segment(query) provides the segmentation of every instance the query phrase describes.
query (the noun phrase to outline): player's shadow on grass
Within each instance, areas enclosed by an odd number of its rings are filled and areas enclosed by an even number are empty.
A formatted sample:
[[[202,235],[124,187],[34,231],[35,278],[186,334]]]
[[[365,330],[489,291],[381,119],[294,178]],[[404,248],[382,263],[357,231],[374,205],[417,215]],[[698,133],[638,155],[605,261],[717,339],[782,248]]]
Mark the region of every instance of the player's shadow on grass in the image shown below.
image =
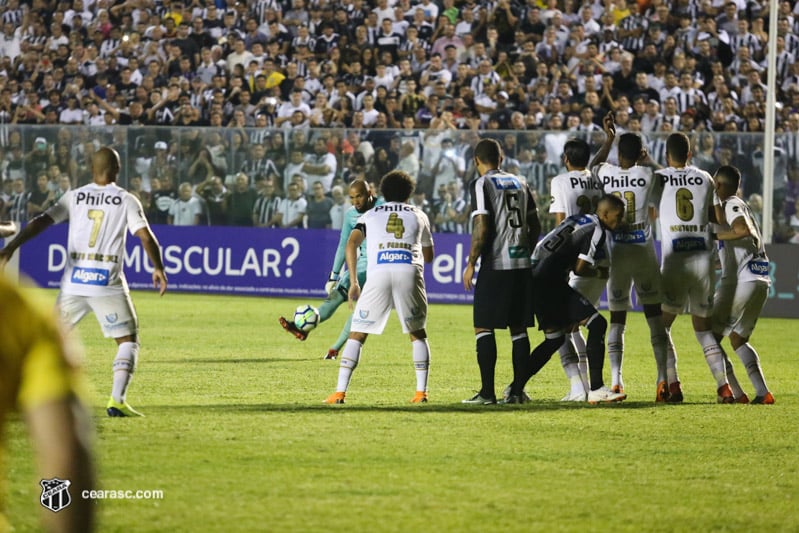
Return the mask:
[[[492,415],[508,413],[570,411],[583,410],[587,411],[609,409],[619,409],[623,410],[668,408],[672,405],[657,406],[651,402],[625,402],[593,406],[585,403],[567,403],[567,402],[551,401],[536,401],[521,405],[490,405],[484,406],[466,405],[459,403],[430,403],[423,405],[374,405],[349,403],[345,405],[301,404],[262,403],[258,404],[227,404],[171,406],[150,406],[151,409],[165,408],[170,410],[177,409],[191,411],[205,412],[218,410],[233,413],[251,414],[261,412],[328,412],[332,414],[340,412],[388,412],[449,413],[458,412],[467,414]]]

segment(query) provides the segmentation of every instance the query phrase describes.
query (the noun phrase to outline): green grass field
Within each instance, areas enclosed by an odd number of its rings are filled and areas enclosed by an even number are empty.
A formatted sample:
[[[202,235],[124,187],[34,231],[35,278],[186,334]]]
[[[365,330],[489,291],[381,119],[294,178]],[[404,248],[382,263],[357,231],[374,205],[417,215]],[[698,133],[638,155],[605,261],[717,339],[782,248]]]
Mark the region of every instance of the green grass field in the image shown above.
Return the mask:
[[[77,328],[86,348],[86,364],[97,431],[95,446],[101,489],[164,490],[164,500],[105,500],[98,503],[100,532],[409,531],[703,531],[797,531],[799,527],[799,409],[796,320],[762,319],[754,338],[776,406],[716,405],[714,383],[686,318],[678,319],[674,331],[686,401],[684,405],[654,405],[654,366],[647,327],[641,315],[631,315],[626,337],[625,383],[629,401],[611,406],[563,405],[558,400],[568,389],[557,355],[528,388],[535,401],[521,406],[461,406],[479,385],[469,306],[432,306],[428,327],[432,356],[429,405],[409,405],[415,386],[410,345],[393,316],[384,335],[369,338],[344,406],[325,406],[320,403],[335,387],[338,363],[321,359],[346,317],[343,309],[302,343],[282,331],[276,316],[292,312],[299,300],[169,294],[160,300],[153,292],[133,294],[140,317],[143,349],[128,401],[147,415],[145,419],[107,419],[103,409],[110,387],[114,342],[103,338],[92,316]],[[14,418],[7,434],[8,514],[17,531],[36,531],[40,513],[38,480],[22,422]],[[510,343],[506,333],[499,332],[498,384],[511,381]],[[742,369],[738,373],[752,397],[751,387]],[[52,302],[54,291],[40,291],[39,295]],[[542,336],[530,332],[534,345]]]

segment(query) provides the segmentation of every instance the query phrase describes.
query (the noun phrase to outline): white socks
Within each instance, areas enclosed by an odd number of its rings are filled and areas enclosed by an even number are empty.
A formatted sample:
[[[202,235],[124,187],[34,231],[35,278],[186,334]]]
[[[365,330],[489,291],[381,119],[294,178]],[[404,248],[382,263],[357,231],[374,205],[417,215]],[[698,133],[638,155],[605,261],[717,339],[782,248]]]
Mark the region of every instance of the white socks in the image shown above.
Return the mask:
[[[717,383],[717,387],[721,387],[728,384],[726,376],[725,360],[720,347],[711,331],[696,331],[695,335],[703,349],[704,355],[707,363],[713,376]]]
[[[745,367],[750,380],[755,389],[756,396],[765,396],[769,391],[761,368],[758,354],[749,343],[745,343],[737,349],[735,351],[741,360]]]
[[[611,322],[608,333],[607,341],[608,357],[610,363],[611,377],[611,382],[612,386],[619,386],[623,388],[622,373],[622,364],[624,344],[624,337],[625,325]]]
[[[429,371],[430,351],[427,339],[417,339],[412,342],[413,359],[416,375],[417,384],[416,391],[427,391],[427,386]]]
[[[571,393],[579,393],[585,391],[578,364],[578,355],[570,335],[565,335],[563,343],[558,350],[560,356],[563,369],[570,383]]]
[[[677,371],[677,357],[675,348],[672,339],[669,326],[665,329],[666,333],[666,366],[667,380],[669,384],[679,382]]]
[[[348,339],[345,344],[340,356],[341,359],[336,392],[346,392],[354,369],[357,367],[362,348],[362,344],[356,340]]]
[[[646,318],[650,331],[650,338],[656,363],[657,373],[657,383],[663,381],[667,381],[667,358],[668,360],[667,349],[668,343],[666,331],[662,315],[660,315]]]
[[[113,363],[113,382],[111,395],[114,400],[119,403],[124,403],[128,386],[136,367],[139,349],[139,344],[134,342],[124,342],[118,345],[118,351]]]
[[[590,390],[590,386],[588,374],[588,362],[586,344],[585,340],[580,330],[571,332],[571,338],[577,351],[578,359],[578,365],[580,376],[583,386],[583,388],[586,393]]]

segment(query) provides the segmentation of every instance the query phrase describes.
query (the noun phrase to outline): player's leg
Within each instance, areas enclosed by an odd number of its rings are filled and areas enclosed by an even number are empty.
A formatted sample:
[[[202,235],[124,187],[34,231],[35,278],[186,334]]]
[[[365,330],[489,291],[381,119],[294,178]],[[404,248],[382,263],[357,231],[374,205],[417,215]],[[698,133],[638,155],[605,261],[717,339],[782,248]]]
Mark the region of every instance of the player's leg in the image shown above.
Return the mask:
[[[127,293],[118,295],[88,298],[88,302],[96,316],[105,337],[113,337],[117,345],[117,350],[113,363],[113,378],[111,395],[107,405],[107,414],[112,417],[127,416],[143,416],[129,405],[127,401],[127,392],[137,365],[140,346],[138,340],[138,319],[131,298]]]
[[[565,335],[564,330],[556,327],[550,328],[544,326],[545,337],[543,341],[535,347],[529,357],[526,359],[518,370],[514,369],[514,378],[509,391],[507,403],[521,403],[524,393],[524,389],[528,381],[542,369],[558,349],[563,343]]]
[[[350,313],[338,337],[323,358],[333,360],[338,357],[339,352],[349,336],[352,320],[352,314]],[[342,303],[348,299],[348,294],[350,283],[349,276],[344,276],[333,292],[337,292],[342,299]],[[364,287],[366,279],[366,271],[358,272],[359,286]],[[322,312],[320,307],[320,317]]]
[[[583,381],[580,365],[579,350],[576,346],[574,340],[575,335],[579,336],[583,347],[583,353],[585,356],[585,344],[580,333],[580,328],[577,324],[571,331],[564,336],[564,341],[558,351],[561,359],[561,364],[569,382],[570,388],[569,393],[562,398],[562,401],[582,401],[587,393],[587,376]],[[587,357],[586,359],[586,373],[587,371]]]
[[[677,355],[671,334],[671,328],[677,316],[683,311],[687,297],[687,290],[685,284],[685,272],[680,258],[673,255],[664,258],[663,267],[661,272],[662,294],[662,314],[666,336],[666,374],[669,390],[668,403],[679,403],[683,401],[683,395],[677,369]]]
[[[610,311],[610,323],[607,340],[608,359],[611,372],[611,390],[618,392],[623,392],[622,368],[627,311],[630,305],[630,293],[632,288],[634,276],[634,269],[641,268],[639,259],[640,251],[640,246],[625,244],[614,244],[611,248],[611,270],[607,285],[608,306]]]
[[[653,350],[657,373],[656,386],[656,402],[665,401],[668,395],[667,364],[667,337],[661,309],[661,275],[653,244],[650,242],[639,250],[638,267],[633,276],[634,286],[639,300],[642,304],[645,316],[650,333],[650,340]]]
[[[722,351],[725,363],[725,369],[728,381],[736,403],[749,403],[749,398],[743,390],[734,372],[734,368],[731,360],[724,348],[722,342],[723,337],[729,335],[732,326],[737,319],[732,319],[731,316],[733,301],[735,294],[735,285],[731,283],[725,283],[723,279],[722,282],[715,292],[712,317],[712,325],[714,336]]]
[[[428,401],[428,384],[430,357],[430,350],[426,334],[427,302],[425,285],[423,276],[418,273],[410,276],[403,272],[396,272],[394,276],[394,282],[392,286],[394,308],[402,325],[403,332],[409,334],[412,346],[412,353],[417,385],[411,403],[424,403]]]
[[[692,317],[692,322],[695,335],[702,348],[706,362],[717,385],[717,399],[719,403],[734,403],[734,396],[727,380],[725,359],[712,330],[712,312],[714,277],[709,255],[704,254],[687,263],[689,274],[688,283],[689,307]]]
[[[76,296],[59,293],[56,303],[56,308],[60,316],[62,322],[69,329],[74,328],[92,309],[88,302],[88,298],[83,296]]]
[[[733,306],[733,312],[740,317],[736,322],[729,336],[733,348],[745,367],[749,378],[755,389],[755,397],[751,402],[757,404],[774,404],[773,394],[768,389],[757,352],[752,345],[748,342],[767,298],[768,288],[765,283],[757,282],[738,283]]]
[[[473,323],[475,335],[476,357],[480,373],[481,383],[481,388],[475,395],[461,402],[468,404],[484,405],[496,403],[495,384],[495,370],[497,358],[497,350],[494,329],[507,327],[506,314],[511,304],[506,298],[504,287],[498,271],[486,270],[480,270],[474,290],[473,317]]]
[[[327,397],[323,402],[330,404],[344,404],[345,397],[353,372],[358,365],[362,349],[368,334],[380,334],[384,329],[392,306],[391,283],[391,277],[387,275],[376,275],[363,290],[353,313],[352,330],[340,356],[340,364],[336,392]]]
[[[561,356],[561,363],[570,381],[570,392],[563,400],[568,400],[574,397],[581,397],[590,390],[588,375],[588,364],[585,339],[583,337],[579,326],[574,326],[571,332],[567,333],[565,342],[559,351]],[[569,280],[569,285],[575,290],[582,295],[596,307],[606,286],[605,280],[593,278],[588,278],[577,276],[572,273]],[[580,394],[576,382],[573,378],[575,371],[582,385],[583,393]],[[570,367],[576,353],[577,368]]]
[[[528,328],[534,326],[534,315],[532,279],[528,270],[524,269],[510,271],[505,277],[510,279],[510,291],[517,297],[511,298],[507,318],[507,322],[512,344],[512,361],[514,378],[524,369],[531,353],[530,341],[528,335]],[[507,403],[511,401],[511,388],[510,384],[503,392],[503,401]],[[529,397],[523,390],[519,397],[512,399],[520,403],[530,401]]]

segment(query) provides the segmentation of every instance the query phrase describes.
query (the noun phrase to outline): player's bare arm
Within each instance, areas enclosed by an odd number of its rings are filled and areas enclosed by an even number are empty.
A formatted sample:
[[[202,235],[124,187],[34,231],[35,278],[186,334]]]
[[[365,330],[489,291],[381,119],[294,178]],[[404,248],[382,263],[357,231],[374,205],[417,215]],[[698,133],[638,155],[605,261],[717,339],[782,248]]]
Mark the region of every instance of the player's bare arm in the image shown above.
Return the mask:
[[[424,246],[426,247],[422,247],[422,252],[425,263],[432,263],[433,260],[435,256],[434,247],[432,246],[428,246],[430,247]]]
[[[475,271],[476,263],[479,258],[485,243],[488,236],[488,215],[479,214],[474,217],[470,251],[466,268],[463,275],[463,281],[465,290],[470,291],[473,287],[473,280]]]
[[[6,222],[0,222],[0,238],[5,238],[12,235],[18,231],[18,227],[16,223],[12,221]]]
[[[745,221],[744,217],[739,217],[734,220],[730,230],[718,232],[716,236],[718,240],[736,240],[748,237],[753,236],[749,225]]]
[[[9,243],[8,243],[4,249],[0,250],[0,268],[4,267],[6,263],[10,260],[17,248],[29,240],[37,236],[48,227],[54,223],[53,218],[46,214],[41,214],[29,222],[27,226]]]
[[[589,262],[582,259],[578,259],[575,265],[574,271],[578,276],[587,277],[591,277],[603,279],[608,279],[609,275],[609,269],[606,267],[596,267]]]
[[[528,226],[529,249],[532,253],[539,239],[541,231],[541,225],[536,206],[533,201],[527,213],[526,218]],[[565,213],[558,213],[561,215],[561,219],[558,224],[565,218]],[[556,214],[556,220],[558,215]]]
[[[600,149],[591,161],[588,167],[592,169],[596,166],[606,161],[612,147],[616,135],[614,120],[612,112],[608,112],[603,119],[603,129],[606,135],[605,141]]]
[[[159,294],[162,295],[166,292],[167,286],[167,278],[165,273],[159,244],[155,236],[152,232],[149,227],[143,227],[134,234],[141,240],[144,249],[154,267],[152,278],[154,286],[159,289]]]

